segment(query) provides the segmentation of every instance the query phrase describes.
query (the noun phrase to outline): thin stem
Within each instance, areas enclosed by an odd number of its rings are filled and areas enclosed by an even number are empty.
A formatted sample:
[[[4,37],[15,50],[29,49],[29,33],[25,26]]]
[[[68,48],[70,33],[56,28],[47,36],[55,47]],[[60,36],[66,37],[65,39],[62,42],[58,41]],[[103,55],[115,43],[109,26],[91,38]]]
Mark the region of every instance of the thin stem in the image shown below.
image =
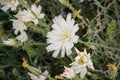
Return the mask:
[[[79,40],[79,43],[81,43],[87,46],[90,45],[92,45],[105,48],[115,50],[120,51],[120,49],[111,47],[101,44],[89,42],[84,42],[81,40]]]

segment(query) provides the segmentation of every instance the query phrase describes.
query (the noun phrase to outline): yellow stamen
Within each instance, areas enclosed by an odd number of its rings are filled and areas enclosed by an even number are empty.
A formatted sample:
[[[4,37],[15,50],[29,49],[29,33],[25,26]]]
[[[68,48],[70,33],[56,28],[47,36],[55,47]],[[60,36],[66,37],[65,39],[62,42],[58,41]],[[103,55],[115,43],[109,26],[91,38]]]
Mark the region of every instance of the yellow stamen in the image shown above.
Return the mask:
[[[65,41],[70,39],[70,35],[67,33],[66,32],[63,36],[63,40],[65,40]]]
[[[80,14],[81,10],[77,10],[79,11],[75,10],[73,13],[73,17],[76,18],[76,17],[82,20],[83,18]]]
[[[83,65],[84,64],[83,57],[83,56],[79,58],[78,63],[78,64]]]
[[[85,54],[84,56],[81,56],[78,60],[78,64],[81,65],[82,65],[88,62],[88,58]]]
[[[114,64],[108,63],[107,66],[108,68],[112,69],[115,74],[116,74],[118,70],[116,66]]]
[[[22,65],[24,68],[28,68],[29,66],[28,61],[24,58],[23,57],[23,61]]]

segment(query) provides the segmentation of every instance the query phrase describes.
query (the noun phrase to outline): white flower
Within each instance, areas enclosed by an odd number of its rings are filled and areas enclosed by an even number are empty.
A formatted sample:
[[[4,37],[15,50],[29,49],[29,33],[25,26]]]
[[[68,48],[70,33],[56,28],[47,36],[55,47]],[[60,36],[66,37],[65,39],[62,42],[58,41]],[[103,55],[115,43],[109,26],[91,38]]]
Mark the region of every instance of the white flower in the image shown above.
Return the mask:
[[[16,18],[23,22],[26,22],[23,17],[24,15],[25,17],[25,15],[21,9],[20,9],[16,15],[14,15]]]
[[[13,22],[13,29],[15,29],[15,32],[14,32],[17,36],[17,34],[20,30],[20,33],[23,33],[25,29],[26,31],[27,27],[24,23],[25,22],[23,22],[19,20],[12,20]]]
[[[75,77],[75,73],[73,69],[71,68],[65,67],[65,69],[63,73],[63,74],[60,75],[67,78],[67,79],[71,79]]]
[[[5,43],[3,44],[10,46],[14,46],[16,44],[15,39],[9,39],[2,42]]]
[[[32,80],[45,80],[47,78],[46,76],[48,75],[48,71],[45,71],[43,72],[43,75],[39,75],[39,76],[37,76],[33,74],[28,72],[28,74],[31,77]],[[46,75],[44,76],[44,75]]]
[[[69,64],[73,66],[71,68],[75,70],[75,73],[80,73],[80,77],[83,78],[85,77],[83,76],[85,76],[87,72],[87,68],[86,67],[90,68],[94,70],[93,64],[90,58],[90,54],[87,54],[86,48],[85,50],[84,48],[84,52],[80,52],[79,50],[75,48],[76,51],[78,55],[75,59],[75,61],[73,63]]]
[[[17,9],[15,8],[18,6],[19,2],[18,0],[0,0],[1,5],[3,5],[3,7],[1,9],[6,12],[10,7],[12,11]]]
[[[75,24],[75,20],[72,18],[71,20],[71,16],[70,12],[67,16],[66,21],[60,14],[59,16],[54,18],[53,20],[54,24],[52,26],[53,30],[50,32],[48,32],[47,37],[47,43],[49,44],[46,48],[46,49],[48,52],[53,51],[54,51],[53,55],[51,56],[56,57],[57,57],[57,56],[61,50],[61,57],[64,57],[65,55],[65,51],[67,55],[69,55],[73,52],[71,50],[74,45],[74,43],[77,43],[79,38],[76,34],[75,36],[75,34],[78,30],[79,29],[78,24]]]
[[[27,27],[24,23],[25,22],[23,18],[21,17],[24,15],[22,11],[21,10],[14,16],[18,19],[16,20],[17,19],[12,19],[13,23],[13,29],[15,29],[15,32],[14,32],[17,36],[18,32],[23,33],[25,29],[26,31]]]
[[[28,38],[26,33],[25,30],[27,29],[27,25],[26,27],[25,22],[26,22],[23,17],[24,15],[22,10],[18,10],[20,11],[14,16],[18,19],[12,19],[13,23],[13,29],[15,29],[14,33],[17,35],[20,31],[20,35],[17,36],[16,39],[22,42],[28,41],[27,40]]]
[[[31,21],[34,22],[35,25],[37,24],[40,22],[38,21],[38,17],[39,19],[44,18],[45,14],[41,13],[41,9],[43,8],[40,5],[37,8],[35,4],[31,5],[31,9],[33,11],[33,13],[30,10],[23,10],[23,14],[25,15],[23,17],[25,21]],[[35,13],[33,14],[33,13]],[[35,14],[35,15],[34,14]]]
[[[27,40],[28,38],[26,32],[22,32],[19,36],[16,37],[16,39],[22,42],[28,41]]]

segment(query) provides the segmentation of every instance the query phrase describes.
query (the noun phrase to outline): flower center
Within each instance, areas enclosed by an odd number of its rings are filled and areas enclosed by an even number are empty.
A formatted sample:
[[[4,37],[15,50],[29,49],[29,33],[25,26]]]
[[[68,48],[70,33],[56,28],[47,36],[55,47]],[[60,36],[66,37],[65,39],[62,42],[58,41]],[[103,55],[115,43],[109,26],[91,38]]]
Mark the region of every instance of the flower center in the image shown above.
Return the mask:
[[[78,64],[81,65],[82,65],[88,62],[88,57],[84,55],[85,56],[81,56],[78,60]]]
[[[16,1],[17,0],[8,0],[6,1],[14,4]]]
[[[67,33],[66,32],[63,36],[63,39],[66,41],[70,39],[70,35]]]
[[[32,17],[32,20],[35,20],[37,18],[32,14],[31,13]]]

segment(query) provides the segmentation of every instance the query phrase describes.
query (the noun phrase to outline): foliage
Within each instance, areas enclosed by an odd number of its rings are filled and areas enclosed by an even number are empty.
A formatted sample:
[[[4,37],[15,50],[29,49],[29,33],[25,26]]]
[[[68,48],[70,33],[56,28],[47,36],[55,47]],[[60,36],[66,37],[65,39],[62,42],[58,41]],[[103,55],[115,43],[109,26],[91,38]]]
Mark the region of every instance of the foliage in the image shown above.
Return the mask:
[[[95,70],[89,70],[90,74],[87,73],[87,74],[84,79],[85,80],[106,80],[104,79],[119,80],[120,78],[120,26],[120,1],[118,0],[84,0],[83,2],[79,2],[82,0],[65,0],[68,2],[64,3],[60,3],[59,0],[41,0],[37,2],[34,2],[38,0],[25,0],[30,4],[26,4],[21,2],[19,6],[18,5],[17,10],[13,11],[8,10],[7,12],[0,10],[0,80],[30,80],[30,78],[27,74],[28,70],[25,69],[22,65],[22,59],[25,58],[28,60],[29,64],[37,68],[39,68],[43,71],[48,70],[50,75],[49,80],[56,80],[53,78],[57,75],[61,74],[64,70],[64,66],[69,66],[70,63],[73,62],[77,54],[75,53],[74,49],[72,49],[73,53],[70,55],[63,58],[60,57],[60,54],[56,59],[51,56],[53,52],[47,52],[46,49],[47,44],[46,41],[46,36],[47,32],[51,31],[51,25],[53,24],[52,19],[56,16],[62,14],[65,18],[67,13],[74,13],[74,11],[76,11],[80,10],[80,11],[79,15],[83,17],[80,20],[80,18],[76,16],[75,19],[76,23],[78,23],[80,28],[77,34],[80,38],[77,44],[75,44],[75,47],[82,51],[86,48],[88,53],[91,53],[91,59],[92,59]],[[11,38],[15,38],[16,36],[13,29],[12,28],[12,21],[9,20],[15,18],[13,15],[15,15],[19,9],[23,9],[30,8],[31,3],[32,4],[41,5],[42,7],[42,12],[46,14],[44,18],[39,20],[39,24],[35,25],[31,22],[24,23],[29,27],[26,31],[28,38],[29,39],[25,42],[21,43],[20,41],[16,41],[16,46],[7,46],[1,41]],[[108,68],[107,65],[109,63],[115,64],[118,70],[115,74],[112,69]],[[80,80],[79,75],[76,79]],[[66,80],[65,77],[64,80]],[[23,0],[18,0],[21,1]]]

